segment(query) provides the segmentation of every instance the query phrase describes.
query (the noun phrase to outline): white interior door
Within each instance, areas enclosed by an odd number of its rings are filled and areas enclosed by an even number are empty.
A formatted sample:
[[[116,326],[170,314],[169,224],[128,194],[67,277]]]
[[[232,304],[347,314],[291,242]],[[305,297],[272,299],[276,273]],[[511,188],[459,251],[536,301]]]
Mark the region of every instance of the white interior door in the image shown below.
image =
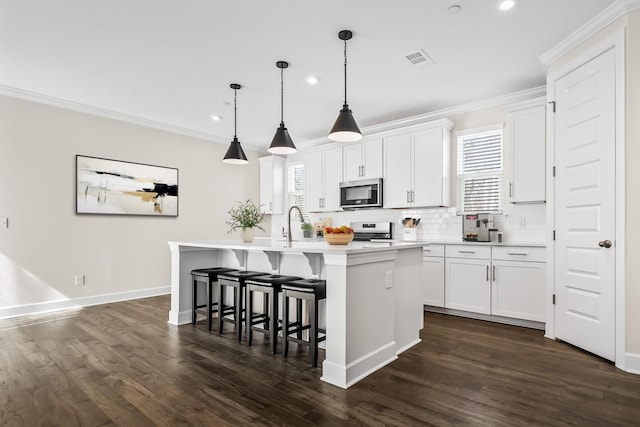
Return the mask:
[[[615,111],[615,53],[613,48],[556,81],[556,136],[556,177],[555,181],[556,259],[555,283],[556,289],[556,337],[609,360],[615,360]]]

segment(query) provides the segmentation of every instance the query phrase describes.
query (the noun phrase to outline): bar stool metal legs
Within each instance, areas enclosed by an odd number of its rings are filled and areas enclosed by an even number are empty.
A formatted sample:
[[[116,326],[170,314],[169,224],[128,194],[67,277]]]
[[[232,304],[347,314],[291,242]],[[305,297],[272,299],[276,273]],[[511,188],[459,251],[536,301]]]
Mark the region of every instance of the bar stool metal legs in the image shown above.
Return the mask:
[[[239,342],[242,337],[242,326],[245,319],[244,312],[244,299],[246,280],[252,277],[264,275],[264,273],[255,271],[237,271],[219,275],[220,294],[219,301],[219,319],[218,332],[222,335],[224,323],[227,322],[235,324],[236,330],[236,338]],[[225,287],[233,287],[233,305],[229,305],[225,304]],[[233,320],[226,317],[233,315]]]
[[[212,313],[217,312],[218,310],[218,302],[213,302],[214,298],[214,283],[218,281],[218,275],[224,273],[235,271],[235,269],[229,268],[216,267],[214,268],[195,269],[191,271],[193,283],[192,294],[193,298],[192,309],[192,325],[196,324],[198,308],[199,309],[206,307],[208,331],[212,329]],[[198,286],[199,282],[205,284],[207,299],[206,304],[198,305]]]
[[[300,344],[309,346],[312,364],[313,367],[317,367],[318,361],[318,343],[325,340],[326,336],[319,337],[319,332],[325,333],[324,330],[319,329],[318,322],[318,302],[326,298],[326,281],[315,279],[306,279],[287,283],[282,285],[283,311],[284,358],[288,357],[288,352],[289,342],[294,342]],[[302,317],[302,300],[309,301],[309,324],[304,324]],[[289,298],[296,298],[296,320],[292,322],[290,321]],[[302,338],[302,332],[309,329],[309,340],[307,341]]]
[[[246,282],[247,302],[246,309],[247,344],[251,346],[254,330],[269,335],[271,348],[272,353],[276,354],[278,333],[281,330],[279,318],[279,298],[282,285],[289,282],[300,279],[300,277],[271,274],[249,278]],[[263,308],[262,313],[253,313],[253,292],[259,292],[263,293]],[[258,327],[261,323],[264,327]]]

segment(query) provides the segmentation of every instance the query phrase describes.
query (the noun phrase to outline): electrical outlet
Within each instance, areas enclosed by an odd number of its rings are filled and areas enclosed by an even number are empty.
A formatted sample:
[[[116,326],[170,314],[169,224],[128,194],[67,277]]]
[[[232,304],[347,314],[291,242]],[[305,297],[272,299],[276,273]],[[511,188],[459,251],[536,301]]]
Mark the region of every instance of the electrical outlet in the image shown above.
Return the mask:
[[[387,271],[386,274],[385,288],[388,289],[392,288],[393,284],[393,272],[391,271]]]
[[[0,220],[0,228],[8,228],[8,218],[4,217],[1,217]]]
[[[82,275],[76,275],[75,278],[75,284],[77,287],[80,286],[84,286],[85,284],[85,276],[81,274]]]

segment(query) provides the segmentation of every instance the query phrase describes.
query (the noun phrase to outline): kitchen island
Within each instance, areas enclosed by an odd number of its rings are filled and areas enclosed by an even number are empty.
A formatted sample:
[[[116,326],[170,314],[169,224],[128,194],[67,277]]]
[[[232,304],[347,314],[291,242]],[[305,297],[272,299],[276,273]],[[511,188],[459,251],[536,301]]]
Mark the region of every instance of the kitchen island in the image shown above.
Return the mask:
[[[317,277],[326,280],[327,288],[324,316],[320,321],[325,324],[327,334],[324,359],[321,380],[343,388],[349,387],[368,375],[395,360],[399,354],[420,342],[419,333],[423,326],[422,283],[422,242],[393,242],[385,243],[353,242],[348,245],[329,245],[323,241],[314,240],[289,242],[267,238],[256,238],[251,244],[236,240],[194,241],[169,241],[171,253],[171,309],[169,313],[169,323],[177,325],[191,323],[192,286],[190,273],[191,269],[218,266],[297,276],[305,278]]]

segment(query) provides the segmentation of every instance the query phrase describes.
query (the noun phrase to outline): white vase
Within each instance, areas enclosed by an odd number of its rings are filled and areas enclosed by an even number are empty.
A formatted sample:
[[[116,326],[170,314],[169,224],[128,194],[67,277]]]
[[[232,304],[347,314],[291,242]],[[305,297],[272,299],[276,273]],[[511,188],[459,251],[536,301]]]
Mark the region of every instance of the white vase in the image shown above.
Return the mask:
[[[253,241],[255,233],[255,229],[253,228],[248,228],[246,229],[242,229],[241,232],[241,236],[242,240],[246,243],[250,243]]]

